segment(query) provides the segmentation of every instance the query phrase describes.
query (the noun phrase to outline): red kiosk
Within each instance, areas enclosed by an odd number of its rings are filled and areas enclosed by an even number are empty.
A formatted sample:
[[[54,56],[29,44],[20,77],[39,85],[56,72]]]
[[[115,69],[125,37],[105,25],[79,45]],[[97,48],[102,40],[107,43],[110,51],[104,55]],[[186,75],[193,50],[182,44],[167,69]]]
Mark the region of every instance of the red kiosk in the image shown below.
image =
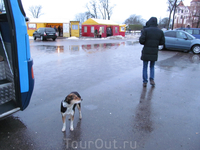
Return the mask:
[[[91,18],[82,23],[82,36],[89,37],[96,37],[95,34],[95,30],[97,31],[98,35],[99,38],[101,34],[101,37],[114,36],[121,35],[119,30],[120,26],[120,25],[110,20],[106,20]]]

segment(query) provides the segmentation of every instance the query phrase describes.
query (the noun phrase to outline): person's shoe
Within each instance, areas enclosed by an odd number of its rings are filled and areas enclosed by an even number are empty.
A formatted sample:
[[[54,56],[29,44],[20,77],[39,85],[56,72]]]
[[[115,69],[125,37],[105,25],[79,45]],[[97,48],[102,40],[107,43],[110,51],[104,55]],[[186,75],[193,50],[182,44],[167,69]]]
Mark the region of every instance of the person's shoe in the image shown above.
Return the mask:
[[[143,87],[146,87],[147,85],[147,83],[143,83]]]
[[[150,84],[153,86],[155,86],[155,83],[153,79],[150,79]]]

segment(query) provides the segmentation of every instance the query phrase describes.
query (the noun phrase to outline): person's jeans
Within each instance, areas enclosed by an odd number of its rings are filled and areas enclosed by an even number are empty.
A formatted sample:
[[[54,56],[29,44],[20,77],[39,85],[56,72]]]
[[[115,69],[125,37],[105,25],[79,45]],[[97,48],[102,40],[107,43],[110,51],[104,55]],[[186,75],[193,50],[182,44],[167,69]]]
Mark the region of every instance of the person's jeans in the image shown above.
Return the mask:
[[[148,61],[143,61],[143,82],[146,83],[148,82],[148,76],[147,71],[148,65]],[[154,80],[154,69],[155,61],[150,61],[150,81],[151,79]]]

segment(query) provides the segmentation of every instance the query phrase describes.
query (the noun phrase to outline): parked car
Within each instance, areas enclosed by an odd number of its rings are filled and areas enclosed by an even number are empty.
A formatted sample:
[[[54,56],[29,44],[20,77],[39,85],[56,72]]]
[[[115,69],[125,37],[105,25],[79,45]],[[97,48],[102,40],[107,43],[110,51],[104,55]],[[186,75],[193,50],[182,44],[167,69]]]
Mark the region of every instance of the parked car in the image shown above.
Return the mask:
[[[33,35],[35,41],[38,37],[39,38],[43,41],[44,40],[48,40],[46,39],[52,38],[54,42],[57,37],[57,35],[55,30],[56,29],[47,27],[45,28],[38,28],[37,31],[34,32]]]
[[[182,30],[187,32],[197,38],[200,39],[200,28],[179,28],[175,30]]]
[[[166,30],[168,31],[164,31],[165,41],[165,43],[163,47],[159,46],[159,49],[166,49],[182,51],[187,51],[187,52],[191,51],[196,54],[200,53],[200,39],[196,39],[195,37],[188,33],[184,31],[178,30]]]

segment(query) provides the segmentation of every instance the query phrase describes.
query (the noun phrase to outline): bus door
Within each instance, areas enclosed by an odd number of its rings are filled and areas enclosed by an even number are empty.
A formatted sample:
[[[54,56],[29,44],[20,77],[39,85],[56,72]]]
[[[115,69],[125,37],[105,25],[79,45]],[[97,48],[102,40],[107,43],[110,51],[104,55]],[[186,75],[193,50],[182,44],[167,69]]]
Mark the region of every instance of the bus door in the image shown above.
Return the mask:
[[[32,66],[33,62],[30,56],[29,38],[27,33],[25,13],[22,6],[21,0],[1,0],[0,3],[0,119],[20,110],[24,110],[29,104],[34,84],[34,79]]]

